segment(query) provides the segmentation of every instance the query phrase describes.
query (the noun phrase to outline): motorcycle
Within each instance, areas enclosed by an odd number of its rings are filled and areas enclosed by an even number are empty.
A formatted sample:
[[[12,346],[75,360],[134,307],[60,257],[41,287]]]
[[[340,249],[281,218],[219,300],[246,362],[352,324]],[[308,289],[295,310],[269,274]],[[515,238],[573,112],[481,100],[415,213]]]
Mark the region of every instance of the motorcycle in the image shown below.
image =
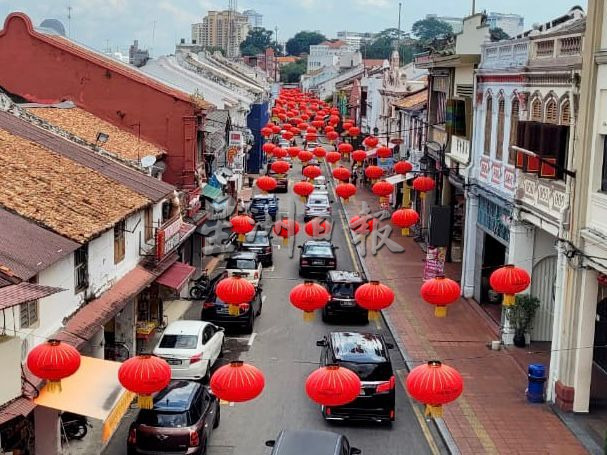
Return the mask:
[[[194,283],[191,287],[189,292],[190,296],[193,300],[203,300],[207,296],[210,289],[210,277],[206,268],[202,273],[200,277],[194,281]]]
[[[88,422],[87,418],[84,416],[68,412],[63,412],[60,416],[62,429],[61,434],[63,441],[76,440],[80,440],[84,438],[88,431],[88,427],[93,427]]]

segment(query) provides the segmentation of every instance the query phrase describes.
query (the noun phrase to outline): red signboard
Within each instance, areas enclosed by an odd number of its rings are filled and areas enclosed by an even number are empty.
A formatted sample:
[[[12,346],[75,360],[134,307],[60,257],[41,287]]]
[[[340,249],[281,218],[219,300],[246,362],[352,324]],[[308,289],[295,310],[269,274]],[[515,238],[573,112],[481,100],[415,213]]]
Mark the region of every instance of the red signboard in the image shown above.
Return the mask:
[[[156,233],[156,259],[160,260],[175,249],[179,245],[180,237],[180,230],[182,225],[182,221],[180,217],[178,217],[164,224]]]

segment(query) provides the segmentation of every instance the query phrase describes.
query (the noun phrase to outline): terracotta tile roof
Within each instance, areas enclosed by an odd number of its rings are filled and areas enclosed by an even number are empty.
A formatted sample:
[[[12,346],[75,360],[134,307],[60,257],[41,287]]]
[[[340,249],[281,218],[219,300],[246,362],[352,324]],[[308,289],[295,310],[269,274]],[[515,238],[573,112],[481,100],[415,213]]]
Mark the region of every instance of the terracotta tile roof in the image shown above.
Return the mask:
[[[291,63],[297,62],[299,59],[299,57],[291,56],[282,56],[276,58],[277,62],[282,64]]]
[[[102,148],[128,160],[137,160],[147,155],[152,155],[158,158],[165,152],[153,144],[144,140],[139,140],[137,135],[121,129],[80,108],[26,107],[27,111],[70,133],[83,139],[90,143],[95,144],[98,132],[102,132],[109,135],[108,141],[101,145]]]
[[[364,62],[365,67],[382,66],[383,66],[385,59],[363,59],[363,64]]]
[[[1,407],[0,410],[0,425],[1,425],[17,417],[26,417],[33,411],[36,406],[32,399],[22,396]]]
[[[420,105],[426,104],[428,96],[427,89],[425,89],[402,98],[392,104],[397,107],[403,109],[411,109],[416,107]]]
[[[40,272],[79,248],[80,244],[74,242],[4,209],[0,208],[0,260],[0,264],[9,268],[12,273],[23,280],[28,280]]]
[[[321,45],[327,46],[330,48],[340,48],[346,45],[347,43],[341,40],[337,40],[332,42],[330,41],[326,41],[321,43]]]
[[[0,205],[40,224],[76,242],[83,243],[109,229],[117,222],[138,210],[150,204],[150,200],[96,171],[68,159],[63,156],[40,145],[0,129],[0,179],[3,183],[0,187]]]

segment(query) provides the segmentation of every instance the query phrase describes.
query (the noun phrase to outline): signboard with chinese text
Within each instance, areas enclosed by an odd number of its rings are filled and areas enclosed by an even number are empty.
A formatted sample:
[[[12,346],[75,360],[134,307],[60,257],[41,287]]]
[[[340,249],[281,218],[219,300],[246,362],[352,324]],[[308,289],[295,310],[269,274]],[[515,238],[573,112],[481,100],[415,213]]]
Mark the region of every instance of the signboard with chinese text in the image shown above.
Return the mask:
[[[239,131],[230,131],[229,136],[229,147],[238,147],[242,148],[244,145],[244,140],[243,133]]]
[[[174,219],[169,221],[159,228],[156,234],[156,259],[160,260],[175,249],[179,245],[180,237],[180,231],[182,224],[181,216]]]

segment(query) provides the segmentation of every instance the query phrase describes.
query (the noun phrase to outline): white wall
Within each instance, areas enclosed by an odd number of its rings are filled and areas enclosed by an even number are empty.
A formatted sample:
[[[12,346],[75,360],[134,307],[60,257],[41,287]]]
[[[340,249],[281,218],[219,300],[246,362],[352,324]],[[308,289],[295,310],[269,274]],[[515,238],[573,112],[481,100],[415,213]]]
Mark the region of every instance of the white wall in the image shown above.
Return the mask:
[[[488,26],[481,27],[481,14],[479,14],[466,18],[463,22],[463,28],[462,33],[457,35],[456,42],[456,54],[481,54],[481,49],[480,45],[485,41],[489,41],[490,35]]]

